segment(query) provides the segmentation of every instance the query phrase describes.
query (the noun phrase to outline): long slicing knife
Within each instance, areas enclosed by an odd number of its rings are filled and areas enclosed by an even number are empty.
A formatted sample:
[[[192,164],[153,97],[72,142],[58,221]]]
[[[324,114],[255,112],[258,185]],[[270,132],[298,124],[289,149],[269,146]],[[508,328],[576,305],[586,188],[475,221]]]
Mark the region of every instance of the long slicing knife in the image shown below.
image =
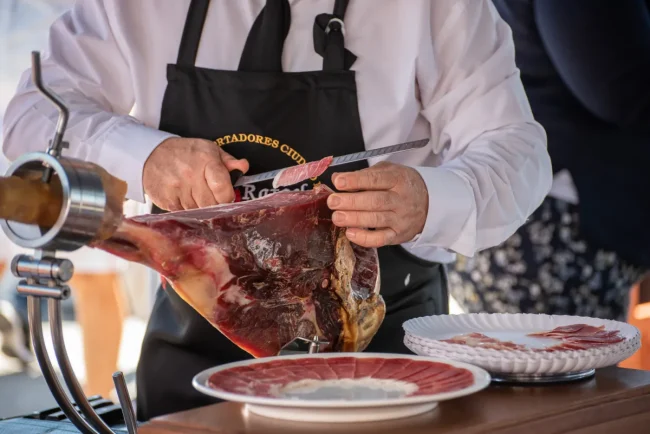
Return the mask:
[[[376,149],[335,157],[332,161],[329,167],[350,163],[384,155],[392,154],[413,149],[422,148],[428,144],[429,139],[423,139],[421,140],[413,141]],[[235,187],[273,179],[276,175],[284,169],[278,169],[254,175],[242,176],[242,172],[235,170],[231,172],[231,180]]]

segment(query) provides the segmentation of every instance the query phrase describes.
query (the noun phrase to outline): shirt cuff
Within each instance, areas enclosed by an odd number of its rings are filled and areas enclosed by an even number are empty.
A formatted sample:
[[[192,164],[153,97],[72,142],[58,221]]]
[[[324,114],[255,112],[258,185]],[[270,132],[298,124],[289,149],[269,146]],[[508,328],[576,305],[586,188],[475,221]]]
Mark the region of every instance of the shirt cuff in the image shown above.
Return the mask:
[[[142,180],[144,164],[154,149],[166,139],[178,136],[158,130],[130,120],[126,121],[122,118],[120,122],[109,129],[102,139],[97,163],[113,175],[121,179],[127,183],[127,198],[143,203],[145,202],[145,194]]]
[[[403,246],[410,250],[425,247],[434,247],[448,249],[465,256],[473,257],[476,234],[476,216],[474,195],[470,186],[462,175],[450,169],[441,167],[413,167],[423,179],[428,189],[429,197],[427,218],[423,231]]]

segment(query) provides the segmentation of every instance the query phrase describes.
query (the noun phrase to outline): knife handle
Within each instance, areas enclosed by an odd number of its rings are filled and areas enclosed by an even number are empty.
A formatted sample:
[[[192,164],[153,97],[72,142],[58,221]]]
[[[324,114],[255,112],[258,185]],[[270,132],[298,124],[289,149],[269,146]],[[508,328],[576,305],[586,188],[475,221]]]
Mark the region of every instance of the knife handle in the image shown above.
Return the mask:
[[[243,172],[237,169],[234,170],[230,172],[230,177],[231,183],[234,187],[234,184],[238,181],[241,176],[243,176]]]

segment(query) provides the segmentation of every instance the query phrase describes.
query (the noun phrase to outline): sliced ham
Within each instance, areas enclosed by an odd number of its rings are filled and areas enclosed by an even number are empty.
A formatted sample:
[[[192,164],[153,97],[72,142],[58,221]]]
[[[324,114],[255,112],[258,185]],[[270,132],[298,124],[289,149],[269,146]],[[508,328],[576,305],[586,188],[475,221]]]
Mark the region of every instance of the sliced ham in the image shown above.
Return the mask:
[[[604,326],[597,327],[584,324],[575,324],[573,325],[561,326],[549,331],[535,332],[526,335],[531,337],[551,339],[560,341],[560,343],[543,348],[534,348],[509,341],[503,341],[477,332],[473,332],[455,336],[441,341],[448,343],[488,349],[503,350],[513,350],[539,352],[572,351],[581,350],[613,344],[626,340],[618,330],[605,330]]]
[[[526,346],[513,343],[509,341],[502,341],[498,339],[490,337],[480,333],[474,332],[456,336],[451,338],[442,340],[440,341],[454,344],[458,344],[489,349],[504,350],[528,350]]]
[[[277,174],[274,179],[272,184],[274,189],[293,185],[306,180],[317,177],[324,173],[333,161],[333,156],[329,156],[318,161],[307,163],[284,169]]]
[[[378,379],[384,381],[396,381],[417,385],[412,391],[404,396],[414,396],[450,392],[466,388],[474,384],[474,376],[469,370],[438,362],[400,358],[379,358],[371,357],[365,358],[345,357],[321,358],[316,357],[307,359],[288,359],[251,365],[252,371],[229,369],[213,374],[208,383],[213,388],[229,392],[255,396],[276,397],[283,387],[292,383],[310,378],[324,386],[330,380]]]
[[[576,325],[561,326],[549,331],[531,333],[527,336],[537,337],[560,338],[570,336],[594,336],[604,331],[604,325],[599,327],[582,324],[574,324]]]
[[[531,333],[528,336],[540,338],[545,338],[561,340],[561,344],[545,348],[544,351],[579,350],[584,350],[613,344],[625,341],[625,339],[618,330],[614,330],[606,331],[604,325],[599,327],[582,324],[576,324],[574,325],[564,326],[558,327],[550,331]]]

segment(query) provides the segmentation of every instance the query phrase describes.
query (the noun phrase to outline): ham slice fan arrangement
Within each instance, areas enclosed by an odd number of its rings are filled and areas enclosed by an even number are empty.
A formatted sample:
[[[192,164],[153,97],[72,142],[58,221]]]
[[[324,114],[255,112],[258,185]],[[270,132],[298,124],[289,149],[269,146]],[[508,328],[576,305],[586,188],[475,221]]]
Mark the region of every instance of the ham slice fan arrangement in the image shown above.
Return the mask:
[[[397,382],[403,386],[404,396],[417,396],[451,392],[467,388],[474,383],[474,376],[469,370],[444,363],[400,358],[363,358],[343,357],[314,358],[276,360],[251,366],[243,366],[222,370],[212,375],[209,380],[210,387],[232,393],[252,396],[281,397],[292,389],[309,387],[310,383],[318,384],[322,387],[328,384],[343,384],[351,380],[366,381],[371,385],[379,386]]]
[[[348,242],[343,230],[333,225],[326,201],[332,191],[325,186],[317,186],[314,190],[278,192],[255,200],[200,209],[137,217],[123,220],[116,233],[109,239],[98,243],[94,246],[125,259],[146,265],[159,272],[182,298],[231,341],[255,357],[275,356],[282,347],[297,337],[310,338],[316,335],[329,342],[323,351],[363,351],[377,332],[385,314],[385,304],[379,293],[379,270],[376,250],[361,248]]]
[[[617,343],[621,342],[625,339],[618,330],[606,331],[604,326],[597,327],[584,324],[577,324],[573,325],[561,326],[550,331],[530,333],[525,336],[557,340],[561,341],[554,345],[543,348],[531,348],[525,345],[518,344],[508,341],[504,341],[490,337],[480,333],[470,333],[457,336],[442,341],[447,343],[467,345],[468,346],[502,350],[518,350],[523,351],[546,352],[580,350],[585,350]]]

